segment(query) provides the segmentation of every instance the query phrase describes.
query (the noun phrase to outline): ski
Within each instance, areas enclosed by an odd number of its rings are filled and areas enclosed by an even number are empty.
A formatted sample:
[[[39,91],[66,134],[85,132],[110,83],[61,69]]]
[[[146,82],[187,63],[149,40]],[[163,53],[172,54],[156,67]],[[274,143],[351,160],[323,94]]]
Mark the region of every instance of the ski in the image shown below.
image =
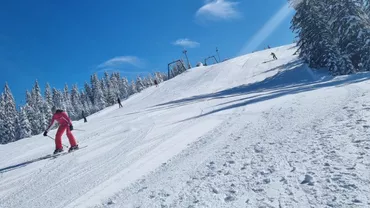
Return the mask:
[[[69,154],[79,150],[87,147],[87,145],[83,146],[80,147],[79,145],[79,148],[71,151],[64,151],[59,153],[47,155],[52,159],[54,159],[60,156]]]

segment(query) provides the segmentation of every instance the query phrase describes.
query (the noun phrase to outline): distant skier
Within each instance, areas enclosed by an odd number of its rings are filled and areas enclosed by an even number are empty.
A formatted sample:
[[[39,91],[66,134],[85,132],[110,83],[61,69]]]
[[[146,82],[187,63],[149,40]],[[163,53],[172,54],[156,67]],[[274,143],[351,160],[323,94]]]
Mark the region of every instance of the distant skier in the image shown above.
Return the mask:
[[[79,148],[75,138],[74,137],[72,133],[73,127],[72,122],[68,116],[63,110],[57,109],[54,107],[52,107],[53,116],[50,124],[43,134],[44,136],[48,136],[47,134],[50,128],[54,125],[55,121],[59,122],[59,127],[56,134],[55,141],[56,148],[54,152],[54,155],[63,151],[62,138],[62,136],[66,130],[67,132],[67,136],[69,140],[70,145],[69,152],[76,150]]]
[[[154,83],[156,86],[157,87],[158,87],[158,83],[156,79],[155,78]]]
[[[120,98],[117,99],[119,106],[119,108],[123,107],[121,103],[121,102]]]
[[[87,121],[85,114],[85,113],[86,112],[82,111],[82,116],[84,119],[84,123],[88,122]]]
[[[271,48],[268,44],[268,49],[272,49]]]
[[[278,59],[275,54],[275,53],[272,52],[271,55],[272,55],[274,60],[277,60]]]

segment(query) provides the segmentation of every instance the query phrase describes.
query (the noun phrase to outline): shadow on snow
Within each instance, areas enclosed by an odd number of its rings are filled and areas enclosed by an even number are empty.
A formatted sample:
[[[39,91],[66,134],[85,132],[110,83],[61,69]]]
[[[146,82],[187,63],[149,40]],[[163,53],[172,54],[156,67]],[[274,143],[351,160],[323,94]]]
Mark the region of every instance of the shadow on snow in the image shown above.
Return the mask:
[[[33,163],[44,160],[49,159],[53,159],[60,155],[54,155],[50,154],[45,156],[44,156],[34,159],[24,162],[10,166],[2,168],[0,168],[0,174],[15,170],[26,166]]]
[[[317,72],[311,70],[299,60],[297,60],[274,68],[262,73],[266,73],[270,71],[279,70],[277,74],[262,81],[236,87],[213,93],[205,94],[163,103],[152,107],[152,109],[171,108],[177,107],[193,103],[218,99],[230,98],[240,96],[244,96],[241,98],[213,106],[217,109],[200,115],[183,120],[184,121],[202,117],[219,112],[261,102],[289,95],[316,90],[321,88],[336,87],[365,81],[370,79],[370,73],[363,73],[347,76],[336,77],[326,74],[320,74]]]

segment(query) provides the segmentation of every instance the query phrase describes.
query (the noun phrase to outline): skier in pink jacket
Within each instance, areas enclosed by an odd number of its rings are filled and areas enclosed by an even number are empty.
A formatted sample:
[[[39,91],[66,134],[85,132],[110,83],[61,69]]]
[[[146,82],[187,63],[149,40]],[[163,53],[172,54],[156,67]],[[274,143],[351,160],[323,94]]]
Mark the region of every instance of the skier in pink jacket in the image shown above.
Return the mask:
[[[51,111],[55,114],[53,116],[50,124],[43,134],[44,136],[48,136],[47,133],[54,124],[56,120],[59,124],[59,127],[56,134],[55,142],[56,148],[54,152],[54,154],[59,153],[63,151],[62,138],[62,136],[66,130],[67,132],[67,136],[69,140],[70,145],[69,152],[73,151],[78,149],[78,145],[72,133],[73,127],[71,119],[68,117],[67,113],[62,110],[57,110],[54,106]]]

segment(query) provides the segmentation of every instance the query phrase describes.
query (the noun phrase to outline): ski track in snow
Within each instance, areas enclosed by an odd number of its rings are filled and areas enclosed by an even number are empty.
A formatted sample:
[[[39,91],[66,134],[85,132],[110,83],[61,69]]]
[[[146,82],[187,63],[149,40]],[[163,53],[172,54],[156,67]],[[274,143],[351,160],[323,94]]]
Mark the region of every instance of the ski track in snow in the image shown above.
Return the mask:
[[[49,154],[53,149],[52,141],[39,136],[0,146],[0,208],[51,207],[128,207],[132,208],[159,207],[304,207],[370,207],[370,97],[369,73],[334,78],[310,70],[293,55],[295,48],[290,45],[255,53],[229,60],[216,65],[193,69],[157,87],[151,87],[123,102],[123,108],[110,107],[89,117],[87,125],[81,121],[75,122],[75,128],[86,130],[74,132],[81,145],[86,144],[87,148],[55,158],[30,161]],[[278,54],[279,61],[268,61],[271,50]]]

